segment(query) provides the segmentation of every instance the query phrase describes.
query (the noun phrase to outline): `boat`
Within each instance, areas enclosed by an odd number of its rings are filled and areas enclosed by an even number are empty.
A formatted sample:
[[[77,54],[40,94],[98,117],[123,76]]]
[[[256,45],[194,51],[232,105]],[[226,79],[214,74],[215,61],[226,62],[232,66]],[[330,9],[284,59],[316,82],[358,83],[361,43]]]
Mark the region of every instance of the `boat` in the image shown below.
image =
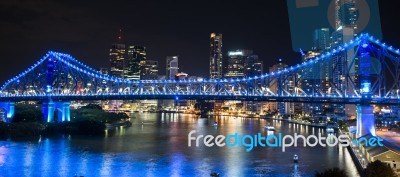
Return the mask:
[[[268,131],[275,131],[275,128],[273,126],[269,125],[265,126],[265,129]]]
[[[218,123],[216,122],[214,122],[213,126],[216,127],[218,126]]]
[[[298,157],[296,153],[293,157],[293,159],[294,163],[298,163]]]

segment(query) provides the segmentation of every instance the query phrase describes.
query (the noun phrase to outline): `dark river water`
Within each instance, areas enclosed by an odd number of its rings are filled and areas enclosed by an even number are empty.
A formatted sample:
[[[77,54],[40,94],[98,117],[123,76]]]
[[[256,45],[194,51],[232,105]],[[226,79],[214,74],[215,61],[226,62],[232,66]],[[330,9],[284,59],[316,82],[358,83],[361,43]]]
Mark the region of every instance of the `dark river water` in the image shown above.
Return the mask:
[[[32,141],[0,141],[0,176],[83,176],[87,177],[108,176],[137,176],[141,177],[166,176],[210,176],[214,171],[222,176],[314,176],[316,171],[321,171],[327,168],[338,167],[345,170],[349,176],[358,176],[358,173],[347,150],[335,147],[289,147],[283,153],[281,148],[265,147],[257,147],[247,153],[245,147],[208,147],[203,144],[198,147],[188,147],[188,133],[193,130],[197,130],[197,134],[226,135],[236,133],[253,135],[258,133],[267,134],[263,127],[269,124],[273,125],[277,130],[273,133],[291,134],[298,133],[304,135],[318,134],[318,132],[325,133],[323,129],[273,120],[266,120],[255,118],[218,117],[205,119],[199,119],[196,115],[143,113],[137,114],[131,120],[133,124],[131,128],[118,128],[114,134],[107,137],[74,137],[69,136],[53,138],[42,138]],[[299,155],[299,163],[295,164],[293,160],[294,153]],[[216,127],[212,126],[215,120],[220,124]],[[193,146],[196,141],[192,141]]]

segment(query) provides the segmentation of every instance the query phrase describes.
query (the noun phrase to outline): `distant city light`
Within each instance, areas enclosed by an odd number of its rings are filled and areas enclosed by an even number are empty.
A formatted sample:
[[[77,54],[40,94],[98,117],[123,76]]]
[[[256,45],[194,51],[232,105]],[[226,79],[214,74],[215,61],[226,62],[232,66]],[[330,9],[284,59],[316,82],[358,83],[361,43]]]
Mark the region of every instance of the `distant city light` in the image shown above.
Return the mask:
[[[243,55],[243,52],[239,51],[235,52],[229,52],[228,55],[231,56],[239,55]]]

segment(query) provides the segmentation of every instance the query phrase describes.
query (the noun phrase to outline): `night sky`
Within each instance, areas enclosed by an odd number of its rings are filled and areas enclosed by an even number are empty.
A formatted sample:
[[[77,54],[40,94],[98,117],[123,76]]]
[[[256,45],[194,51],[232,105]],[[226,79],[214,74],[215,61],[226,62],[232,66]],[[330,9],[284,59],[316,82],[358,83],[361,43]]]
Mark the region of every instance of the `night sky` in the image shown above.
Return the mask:
[[[109,67],[108,51],[112,43],[116,41],[119,29],[123,30],[123,41],[127,44],[147,46],[148,59],[159,61],[159,74],[165,74],[165,57],[169,55],[179,55],[180,70],[191,75],[208,77],[209,57],[209,36],[211,32],[218,32],[223,33],[223,52],[240,48],[253,50],[265,63],[265,70],[280,57],[288,64],[300,63],[300,56],[292,50],[289,23],[286,0],[229,1],[213,0],[197,0],[173,1],[165,0],[157,2],[148,0],[140,1],[66,1],[34,0],[30,1],[2,0],[0,4],[0,37],[1,45],[0,84],[30,66],[50,50],[68,53],[94,68]],[[397,1],[379,1],[381,17],[383,40],[393,46],[400,47],[400,27],[398,21],[398,10]]]

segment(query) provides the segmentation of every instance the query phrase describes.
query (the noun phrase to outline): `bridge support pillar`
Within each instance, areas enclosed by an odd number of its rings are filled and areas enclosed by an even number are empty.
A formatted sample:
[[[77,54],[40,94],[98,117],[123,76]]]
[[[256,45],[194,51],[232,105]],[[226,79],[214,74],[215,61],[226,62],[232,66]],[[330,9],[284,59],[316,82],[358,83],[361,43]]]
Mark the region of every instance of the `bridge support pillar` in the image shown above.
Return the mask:
[[[70,102],[60,102],[59,105],[61,114],[58,114],[58,121],[61,122],[66,121],[70,121]]]
[[[0,108],[4,109],[5,113],[4,116],[5,122],[11,122],[12,118],[14,117],[15,109],[15,103],[13,102],[0,102]]]
[[[373,136],[376,136],[375,129],[375,123],[373,111],[373,106],[362,105],[358,105],[357,108],[357,127],[356,138],[361,137],[365,135],[370,134]]]
[[[54,120],[54,102],[50,101],[52,102],[43,102],[42,105],[42,112],[44,117],[44,121],[47,122],[53,122]]]
[[[49,101],[51,102],[43,102],[42,112],[44,116],[44,120],[47,122],[51,122],[55,121],[54,118],[54,112],[57,111],[57,121],[60,122],[66,121],[70,121],[70,102],[55,102]]]

